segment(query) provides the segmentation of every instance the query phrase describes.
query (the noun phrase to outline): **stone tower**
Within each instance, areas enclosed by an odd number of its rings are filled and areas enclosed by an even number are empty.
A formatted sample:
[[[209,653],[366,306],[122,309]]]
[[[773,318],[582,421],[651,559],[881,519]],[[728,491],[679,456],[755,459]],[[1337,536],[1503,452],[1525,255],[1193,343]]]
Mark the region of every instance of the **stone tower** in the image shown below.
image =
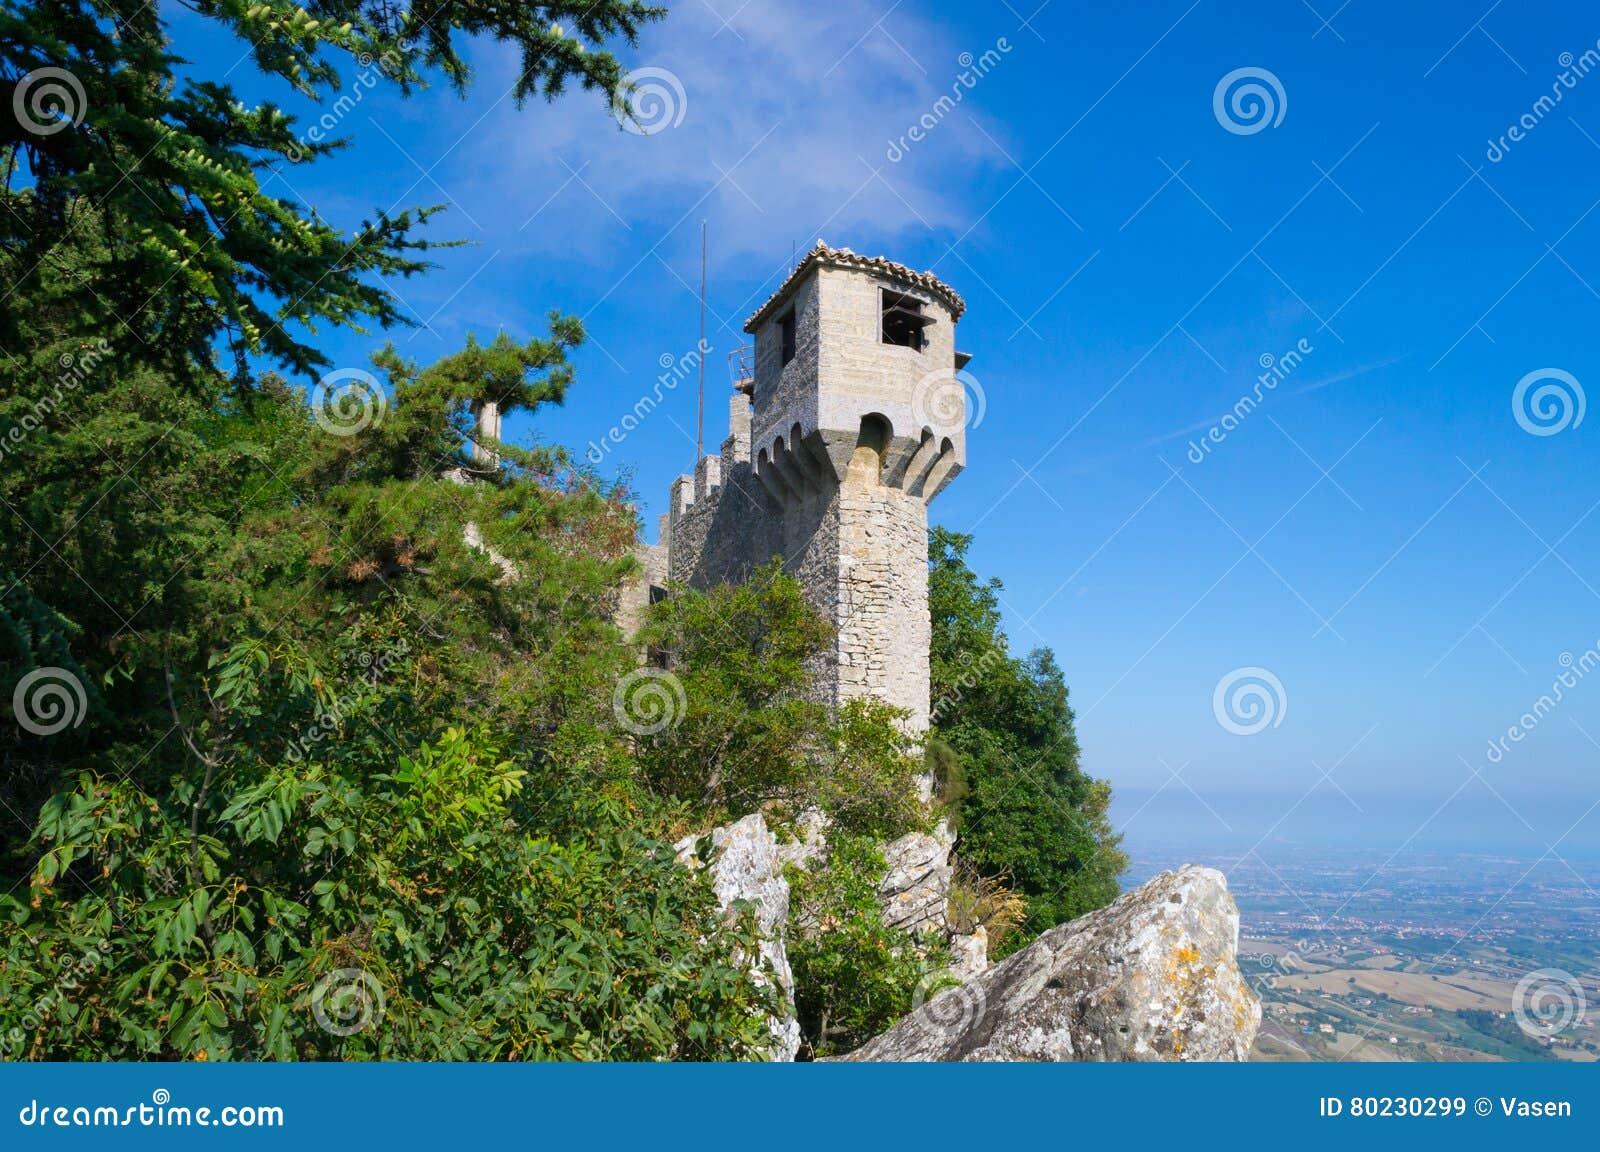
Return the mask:
[[[927,574],[927,504],[960,472],[965,460],[965,393],[956,373],[969,359],[956,351],[954,328],[964,309],[962,298],[936,278],[882,258],[869,258],[819,242],[744,326],[754,338],[754,379],[741,382],[730,403],[730,433],[718,456],[703,457],[694,474],[675,481],[659,545],[643,557],[651,584],[678,582],[697,587],[743,580],[752,568],[778,555],[837,631],[833,658],[821,671],[822,689],[833,703],[870,695],[907,711],[911,730],[926,730],[929,712],[929,620]]]

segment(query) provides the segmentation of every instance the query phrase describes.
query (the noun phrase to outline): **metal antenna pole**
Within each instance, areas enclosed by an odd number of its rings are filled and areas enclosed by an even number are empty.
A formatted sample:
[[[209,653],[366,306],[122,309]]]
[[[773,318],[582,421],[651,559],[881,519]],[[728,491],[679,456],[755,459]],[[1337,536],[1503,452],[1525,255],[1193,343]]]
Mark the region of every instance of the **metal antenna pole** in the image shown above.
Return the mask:
[[[700,296],[700,337],[697,352],[699,363],[699,388],[697,422],[697,441],[696,466],[703,453],[703,439],[705,396],[704,379],[706,267],[707,235],[706,220],[702,220],[702,270]]]

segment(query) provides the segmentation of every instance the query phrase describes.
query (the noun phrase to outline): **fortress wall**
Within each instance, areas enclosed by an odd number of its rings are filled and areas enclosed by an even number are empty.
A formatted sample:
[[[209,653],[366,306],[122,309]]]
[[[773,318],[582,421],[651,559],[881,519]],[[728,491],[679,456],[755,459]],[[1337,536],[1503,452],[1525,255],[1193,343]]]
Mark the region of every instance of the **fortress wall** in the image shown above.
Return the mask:
[[[778,540],[785,563],[785,570],[799,582],[809,603],[830,623],[837,626],[840,608],[837,576],[838,530],[837,491],[812,494],[809,498],[786,505],[776,522],[780,535]],[[831,705],[837,704],[837,648],[835,644],[818,656],[809,667],[814,676],[814,698]]]
[[[637,544],[634,551],[641,564],[642,570],[640,577],[627,583],[619,590],[614,621],[625,637],[633,637],[644,621],[644,614],[650,602],[651,588],[666,586],[669,557],[669,550],[664,538],[662,543],[657,545]]]
[[[921,499],[877,482],[877,463],[855,464],[845,482],[779,507],[754,478],[749,464],[742,462],[725,474],[728,483],[686,504],[694,482],[682,477],[674,486],[675,497],[668,532],[670,546],[665,569],[651,581],[681,583],[700,588],[747,579],[752,569],[775,555],[783,556],[786,570],[799,581],[810,602],[838,631],[830,654],[817,662],[819,696],[834,704],[869,695],[908,711],[912,730],[926,730],[928,719],[930,629],[926,581],[926,508]]]
[[[818,697],[834,704],[869,696],[905,710],[912,732],[928,729],[931,640],[927,578],[927,501],[960,470],[966,456],[961,389],[938,412],[928,411],[930,385],[949,381],[955,358],[955,305],[908,270],[879,261],[874,270],[828,265],[794,283],[789,300],[755,331],[755,395],[730,398],[729,431],[719,454],[698,460],[693,474],[675,480],[659,547],[644,550],[648,583],[663,588],[668,582],[699,588],[746,581],[754,568],[778,555],[813,605],[836,629],[835,643],[816,663]],[[886,288],[921,300],[933,323],[921,350],[882,342],[881,292]],[[783,365],[779,320],[793,307],[796,320],[795,356]],[[890,436],[885,442],[875,416],[888,420]]]
[[[716,462],[722,483],[701,496],[682,503],[678,497],[680,486],[693,489],[681,479],[674,487],[669,535],[670,541],[667,580],[702,589],[719,583],[744,581],[754,567],[783,552],[780,512],[754,475],[749,460],[709,457],[701,463]]]

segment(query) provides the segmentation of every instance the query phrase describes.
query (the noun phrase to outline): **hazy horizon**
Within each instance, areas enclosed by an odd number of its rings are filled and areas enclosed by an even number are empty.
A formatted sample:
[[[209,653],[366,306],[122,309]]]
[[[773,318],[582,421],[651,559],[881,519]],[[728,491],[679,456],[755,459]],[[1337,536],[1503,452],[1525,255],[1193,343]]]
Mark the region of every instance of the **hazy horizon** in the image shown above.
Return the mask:
[[[1483,789],[1465,791],[1446,804],[1438,797],[1424,793],[1376,798],[1354,793],[1348,799],[1335,793],[1207,793],[1201,798],[1178,785],[1161,791],[1124,787],[1115,791],[1110,815],[1136,865],[1142,856],[1160,855],[1169,865],[1184,852],[1239,857],[1254,851],[1269,859],[1288,851],[1304,850],[1399,854],[1498,855],[1532,862],[1538,858],[1600,861],[1600,831],[1591,820],[1579,820],[1591,800],[1578,807],[1556,800],[1518,797],[1512,801],[1526,824]]]

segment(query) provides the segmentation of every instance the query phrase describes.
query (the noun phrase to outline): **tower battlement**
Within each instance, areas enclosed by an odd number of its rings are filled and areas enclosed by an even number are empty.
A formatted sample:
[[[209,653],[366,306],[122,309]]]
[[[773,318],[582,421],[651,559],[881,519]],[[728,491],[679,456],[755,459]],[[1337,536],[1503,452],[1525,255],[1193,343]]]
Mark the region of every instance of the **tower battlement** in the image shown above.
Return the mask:
[[[965,395],[956,373],[969,359],[956,350],[954,329],[966,306],[959,295],[931,274],[818,242],[744,326],[754,339],[754,374],[748,390],[730,397],[729,432],[718,455],[700,458],[693,473],[674,480],[658,547],[644,549],[645,583],[632,597],[637,608],[668,583],[703,588],[746,579],[754,568],[777,556],[836,630],[833,658],[822,671],[822,689],[833,703],[868,695],[907,710],[913,731],[928,725],[930,627],[927,584],[927,506],[965,466]]]

